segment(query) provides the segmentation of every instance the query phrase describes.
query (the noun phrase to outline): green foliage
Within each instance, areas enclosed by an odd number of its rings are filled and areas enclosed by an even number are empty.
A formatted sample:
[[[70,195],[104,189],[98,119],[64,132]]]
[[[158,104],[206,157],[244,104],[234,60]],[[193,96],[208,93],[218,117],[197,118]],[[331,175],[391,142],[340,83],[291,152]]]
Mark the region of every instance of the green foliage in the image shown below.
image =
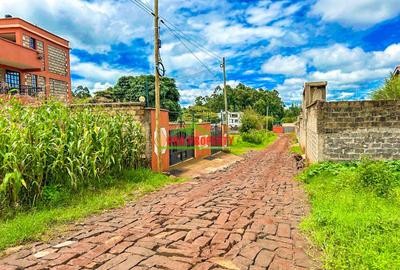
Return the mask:
[[[37,207],[28,211],[20,211],[10,217],[6,217],[0,220],[0,251],[8,247],[22,244],[33,241],[42,241],[59,233],[60,229],[60,225],[79,220],[93,214],[99,213],[106,209],[110,209],[123,206],[127,203],[138,198],[146,193],[154,191],[161,188],[166,185],[182,182],[183,179],[171,178],[161,174],[156,174],[147,169],[136,169],[134,170],[125,170],[121,173],[113,176],[107,176],[99,182],[93,183],[90,189],[84,189],[76,191],[58,185],[46,186],[43,192],[46,199],[41,202]]]
[[[126,168],[134,168],[141,165],[141,157],[144,151],[144,138],[141,125],[127,115],[111,115],[105,112],[83,109],[74,111],[63,105],[56,103],[48,103],[39,107],[22,106],[18,103],[2,104],[0,111],[0,173],[1,187],[0,198],[2,202],[0,211],[12,203],[32,206],[42,197],[44,187],[51,185],[59,185],[76,190],[97,181],[101,181],[103,176],[113,172],[119,172]]]
[[[306,183],[305,187],[310,196],[312,207],[311,215],[302,222],[301,227],[323,251],[324,269],[400,269],[400,252],[398,248],[400,244],[400,223],[399,168],[399,162],[390,162],[363,160],[362,162],[352,163],[334,163],[328,162],[312,165],[299,177]],[[389,179],[393,182],[388,183]]]
[[[240,129],[239,129],[241,133],[245,132],[249,132],[252,130],[258,130],[262,128],[264,122],[261,116],[257,114],[254,110],[250,109],[246,109],[243,113],[241,120],[241,124]]]
[[[380,88],[374,91],[371,95],[372,99],[377,100],[399,100],[400,98],[400,76],[397,76],[392,73],[389,78],[385,79],[385,81],[384,85]]]
[[[263,143],[266,138],[268,134],[263,130],[250,130],[249,132],[245,132],[241,133],[241,137],[243,141],[251,143],[258,145]]]
[[[303,152],[300,146],[301,145],[293,145],[292,147],[291,145],[290,152],[293,153],[301,155],[303,154]]]
[[[393,167],[385,162],[381,161],[374,161],[367,159],[363,160],[358,169],[358,179],[360,184],[364,187],[369,189],[374,192],[379,196],[387,197],[392,191],[394,187],[399,185],[399,176],[393,171]]]
[[[249,151],[253,151],[262,150],[272,143],[277,139],[277,135],[271,132],[264,132],[264,138],[262,143],[260,144],[256,144],[244,141],[242,137],[242,135],[234,135],[232,144],[229,148],[229,152],[236,155],[241,155],[246,153]]]
[[[154,107],[155,101],[155,79],[153,75],[142,75],[138,76],[124,76],[119,78],[115,86],[104,91],[95,93],[96,96],[101,97],[108,98],[115,101],[130,101],[137,102],[141,96],[146,97],[146,88],[148,91],[148,101],[150,107]],[[172,112],[179,112],[181,108],[179,103],[180,95],[174,79],[166,77],[162,77],[161,80],[160,96],[161,100],[161,108],[166,109]]]
[[[194,105],[189,107],[182,110],[182,117],[185,122],[191,122],[193,121],[198,122],[201,118],[202,122],[220,123],[220,118],[218,114],[218,113],[213,112],[208,108],[204,106],[198,105]]]
[[[0,185],[0,193],[3,193],[7,198],[9,203],[12,202],[16,207],[18,204],[19,198],[19,194],[21,190],[22,187],[27,188],[26,181],[22,178],[22,174],[16,169],[14,169],[14,172],[7,173],[2,181]]]
[[[271,116],[280,119],[284,116],[284,110],[283,103],[277,91],[275,90],[270,91],[262,89],[257,89],[240,84],[234,88],[227,86],[228,110],[232,112],[243,111],[250,108],[260,115],[267,116],[267,107],[269,108],[268,113]],[[224,102],[223,89],[218,86],[211,95],[207,96],[197,97],[195,101],[196,105],[204,106],[208,108],[212,111],[218,113],[225,110]]]
[[[294,104],[292,104],[289,108],[285,108],[284,112],[284,116],[282,119],[282,123],[293,123],[297,121],[297,119],[301,112],[301,107]]]
[[[92,97],[91,96],[90,89],[89,91],[88,87],[84,87],[80,85],[73,91],[73,97],[80,99],[84,99]]]

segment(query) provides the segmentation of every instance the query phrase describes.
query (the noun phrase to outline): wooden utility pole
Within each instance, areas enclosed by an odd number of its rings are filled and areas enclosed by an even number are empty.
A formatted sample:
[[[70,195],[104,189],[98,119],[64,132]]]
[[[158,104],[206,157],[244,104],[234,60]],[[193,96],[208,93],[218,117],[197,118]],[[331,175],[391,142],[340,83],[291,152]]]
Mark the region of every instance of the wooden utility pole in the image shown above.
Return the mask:
[[[161,154],[162,156],[161,145],[161,141],[160,118],[160,82],[159,69],[158,71],[159,65],[159,51],[160,47],[159,32],[159,13],[158,0],[154,0],[154,43],[155,77],[155,107],[156,111],[155,120],[155,125],[156,137],[155,144],[157,148],[157,171],[160,172],[162,171]]]
[[[223,76],[224,82],[224,91],[223,89],[224,95],[225,113],[226,124],[226,128],[227,138],[229,134],[229,124],[228,120],[229,116],[228,109],[227,90],[226,73],[226,60],[224,56],[222,59]],[[227,147],[228,145],[228,141],[230,140],[227,140]]]
[[[269,128],[268,130],[269,120],[269,105],[267,105],[266,114],[266,130],[268,133]]]

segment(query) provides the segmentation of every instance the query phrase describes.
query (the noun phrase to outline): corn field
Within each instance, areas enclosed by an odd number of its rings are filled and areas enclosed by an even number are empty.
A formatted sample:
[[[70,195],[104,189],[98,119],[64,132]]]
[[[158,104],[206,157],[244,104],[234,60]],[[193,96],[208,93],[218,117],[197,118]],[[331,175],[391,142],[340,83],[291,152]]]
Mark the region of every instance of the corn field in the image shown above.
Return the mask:
[[[34,206],[37,200],[41,198],[45,186],[52,185],[59,185],[73,189],[85,188],[97,181],[105,181],[105,176],[115,172],[120,172],[127,168],[134,168],[140,166],[145,144],[145,140],[141,125],[126,115],[110,115],[104,112],[87,109],[73,110],[63,105],[56,103],[51,103],[36,107],[23,106],[16,103],[0,104],[0,196],[2,207],[24,205]]]

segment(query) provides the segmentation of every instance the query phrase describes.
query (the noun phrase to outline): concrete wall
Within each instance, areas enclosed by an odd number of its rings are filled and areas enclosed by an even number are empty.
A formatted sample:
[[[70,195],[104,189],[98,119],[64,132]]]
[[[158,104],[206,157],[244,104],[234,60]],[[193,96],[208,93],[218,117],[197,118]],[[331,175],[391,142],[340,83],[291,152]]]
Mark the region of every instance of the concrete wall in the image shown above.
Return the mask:
[[[317,100],[304,109],[297,125],[297,132],[300,144],[305,151],[306,157],[310,162],[359,160],[363,157],[368,157],[374,159],[395,160],[400,159],[400,101],[355,101],[329,102]]]
[[[351,102],[329,102],[321,103],[319,108],[320,124],[320,134],[322,134],[323,146],[322,156],[326,160],[359,160],[364,156],[368,156],[374,159],[383,159],[387,160],[400,159],[400,101],[355,101]]]

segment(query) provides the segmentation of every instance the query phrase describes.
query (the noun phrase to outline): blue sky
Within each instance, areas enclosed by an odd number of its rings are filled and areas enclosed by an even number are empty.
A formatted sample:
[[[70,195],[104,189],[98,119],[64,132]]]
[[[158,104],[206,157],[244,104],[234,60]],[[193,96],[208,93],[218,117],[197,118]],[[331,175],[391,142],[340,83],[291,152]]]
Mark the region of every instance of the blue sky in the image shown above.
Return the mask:
[[[227,58],[228,81],[232,86],[240,82],[258,88],[277,89],[287,104],[300,101],[302,88],[305,81],[328,81],[328,100],[367,99],[370,91],[382,84],[383,80],[400,62],[400,7],[399,0],[324,0],[286,1],[256,0],[249,1],[225,0],[160,0],[161,15],[180,29],[186,37],[196,41],[218,56]],[[25,0],[15,0],[0,2],[0,14],[8,14],[28,20],[71,41],[71,65],[73,86],[85,85],[94,91],[101,90],[115,83],[119,76],[151,73],[153,69],[152,46],[152,17],[127,0],[30,0],[28,6]],[[176,78],[181,94],[183,106],[190,104],[196,96],[208,94],[222,82],[220,60],[190,44],[188,46],[214,74],[205,69],[178,39],[162,26],[161,31],[162,44],[161,55],[169,76]],[[151,7],[152,0],[141,0]]]

